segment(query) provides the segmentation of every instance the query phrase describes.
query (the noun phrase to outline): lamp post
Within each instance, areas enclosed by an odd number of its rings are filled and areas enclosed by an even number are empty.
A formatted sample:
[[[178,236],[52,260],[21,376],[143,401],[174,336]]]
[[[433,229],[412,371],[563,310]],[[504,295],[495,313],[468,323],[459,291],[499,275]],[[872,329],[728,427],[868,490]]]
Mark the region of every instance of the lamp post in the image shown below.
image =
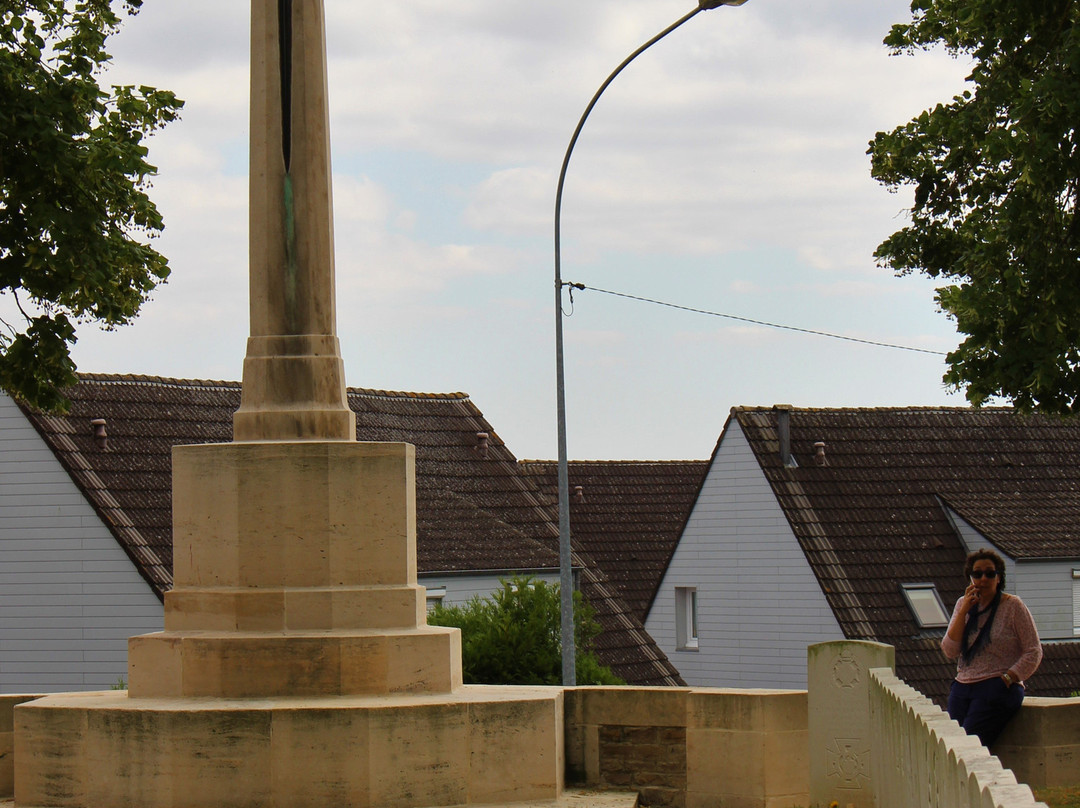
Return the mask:
[[[581,117],[569,142],[559,174],[556,197],[554,223],[555,280],[555,320],[558,445],[557,494],[558,506],[561,606],[562,680],[564,686],[576,686],[576,678],[572,572],[568,492],[568,462],[567,458],[562,315],[562,292],[565,285],[561,276],[561,206],[566,173],[571,156],[581,131],[589,115],[603,93],[621,71],[643,52],[702,11],[723,6],[740,6],[748,0],[699,0],[699,6],[652,38],[632,53],[612,72],[595,93]]]

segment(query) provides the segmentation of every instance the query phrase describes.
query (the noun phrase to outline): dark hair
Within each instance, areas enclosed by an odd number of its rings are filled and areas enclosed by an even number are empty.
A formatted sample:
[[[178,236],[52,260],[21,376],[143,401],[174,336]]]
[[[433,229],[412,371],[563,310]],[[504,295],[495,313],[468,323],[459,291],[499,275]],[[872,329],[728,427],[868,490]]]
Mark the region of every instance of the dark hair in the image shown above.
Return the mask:
[[[1005,564],[1001,556],[992,550],[982,548],[968,555],[965,562],[964,572],[965,578],[970,578],[976,561],[983,560],[988,560],[992,561],[998,574],[998,584],[997,591],[1004,591],[1006,582],[1006,571]]]

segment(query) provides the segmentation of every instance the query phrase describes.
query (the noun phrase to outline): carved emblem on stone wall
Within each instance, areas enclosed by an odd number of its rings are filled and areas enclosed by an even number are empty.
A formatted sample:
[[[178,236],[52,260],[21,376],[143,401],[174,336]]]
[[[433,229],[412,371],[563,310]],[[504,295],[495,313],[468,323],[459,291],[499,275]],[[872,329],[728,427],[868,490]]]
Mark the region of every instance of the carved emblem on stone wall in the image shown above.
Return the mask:
[[[859,684],[862,678],[860,668],[850,651],[844,651],[838,656],[833,665],[833,676],[836,686],[842,688],[853,688]]]
[[[861,789],[869,780],[869,765],[870,751],[860,739],[834,739],[833,747],[826,750],[828,758],[827,777],[839,779],[836,787],[850,789]]]

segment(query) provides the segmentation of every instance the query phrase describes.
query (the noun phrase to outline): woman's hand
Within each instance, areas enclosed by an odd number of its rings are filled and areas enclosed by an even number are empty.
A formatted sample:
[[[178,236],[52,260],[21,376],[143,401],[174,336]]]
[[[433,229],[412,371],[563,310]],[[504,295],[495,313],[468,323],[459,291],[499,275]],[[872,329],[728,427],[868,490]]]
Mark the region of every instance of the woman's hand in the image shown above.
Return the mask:
[[[969,583],[965,590],[961,606],[961,613],[966,615],[972,608],[977,606],[980,599],[980,595],[978,590],[974,583]]]

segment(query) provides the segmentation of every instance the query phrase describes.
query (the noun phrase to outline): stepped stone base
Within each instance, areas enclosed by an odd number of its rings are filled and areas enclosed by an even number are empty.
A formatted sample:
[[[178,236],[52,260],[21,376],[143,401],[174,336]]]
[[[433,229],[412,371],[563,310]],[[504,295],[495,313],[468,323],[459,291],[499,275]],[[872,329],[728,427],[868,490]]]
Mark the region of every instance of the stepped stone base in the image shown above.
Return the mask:
[[[457,629],[424,626],[406,630],[279,634],[224,632],[162,632],[129,639],[129,695],[134,698],[262,698],[401,694],[408,693],[449,693],[461,685],[460,634]]]
[[[639,795],[635,792],[577,789],[567,789],[557,800],[549,800],[509,803],[502,803],[498,805],[487,805],[482,808],[637,808],[639,804]],[[4,805],[0,801],[0,808]]]
[[[451,695],[435,695],[247,700],[133,698],[122,692],[59,694],[18,706],[15,719],[16,803],[19,808],[378,808],[409,808],[542,802],[563,806],[563,693],[559,688],[463,686]]]
[[[638,795],[633,792],[620,792],[573,790],[567,790],[556,800],[550,800],[521,803],[506,803],[502,806],[485,806],[485,808],[532,808],[638,808]],[[0,799],[0,808],[16,808],[13,800]]]

